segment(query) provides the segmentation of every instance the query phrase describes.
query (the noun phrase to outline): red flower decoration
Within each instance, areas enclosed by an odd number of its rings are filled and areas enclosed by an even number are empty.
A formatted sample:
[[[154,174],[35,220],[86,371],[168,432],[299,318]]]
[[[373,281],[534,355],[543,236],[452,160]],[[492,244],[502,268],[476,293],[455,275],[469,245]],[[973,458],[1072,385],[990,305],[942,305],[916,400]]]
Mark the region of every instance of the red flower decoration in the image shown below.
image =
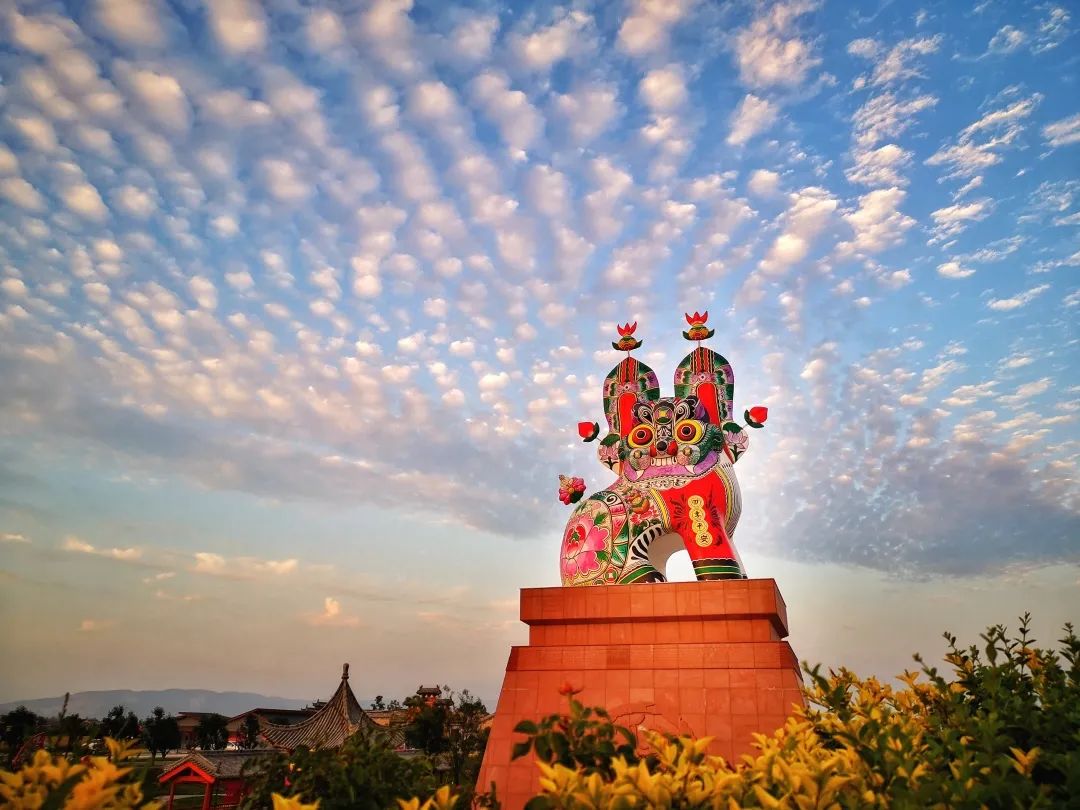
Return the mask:
[[[768,408],[763,406],[756,406],[745,411],[745,418],[749,427],[761,428],[767,420],[768,416]]]
[[[560,475],[559,498],[562,503],[569,505],[576,503],[582,498],[586,489],[585,482],[579,477],[571,477]]]
[[[703,313],[698,313],[696,310],[692,315],[684,313],[687,323],[691,325],[707,323],[709,314],[707,310]]]
[[[595,439],[599,433],[599,425],[595,422],[582,421],[578,423],[578,433],[584,442],[589,442]]]
[[[620,336],[625,336],[632,335],[635,331],[637,327],[637,321],[632,324],[628,323],[624,325],[617,325],[617,329]]]
[[[559,687],[558,691],[561,696],[572,696],[581,691],[581,689],[577,689],[567,680]]]

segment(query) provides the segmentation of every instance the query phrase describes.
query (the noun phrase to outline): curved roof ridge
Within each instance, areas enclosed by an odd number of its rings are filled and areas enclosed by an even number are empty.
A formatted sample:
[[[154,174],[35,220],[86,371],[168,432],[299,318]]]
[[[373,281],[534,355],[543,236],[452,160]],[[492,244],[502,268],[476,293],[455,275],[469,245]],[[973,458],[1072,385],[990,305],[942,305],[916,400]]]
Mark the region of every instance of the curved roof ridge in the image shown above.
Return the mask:
[[[302,746],[312,749],[324,747],[337,747],[364,726],[374,729],[382,729],[366,713],[349,686],[348,663],[343,666],[341,681],[333,696],[311,716],[295,724],[280,724],[264,721],[259,734],[273,746],[290,751]]]
[[[263,724],[264,728],[295,730],[312,724],[334,710],[339,703],[347,702],[349,696],[356,702],[355,698],[347,682],[348,677],[347,672],[348,664],[344,664],[345,669],[341,680],[336,690],[329,700],[317,709],[310,717],[306,718],[295,724],[284,724],[276,723],[266,720]],[[348,692],[347,696],[342,693]]]

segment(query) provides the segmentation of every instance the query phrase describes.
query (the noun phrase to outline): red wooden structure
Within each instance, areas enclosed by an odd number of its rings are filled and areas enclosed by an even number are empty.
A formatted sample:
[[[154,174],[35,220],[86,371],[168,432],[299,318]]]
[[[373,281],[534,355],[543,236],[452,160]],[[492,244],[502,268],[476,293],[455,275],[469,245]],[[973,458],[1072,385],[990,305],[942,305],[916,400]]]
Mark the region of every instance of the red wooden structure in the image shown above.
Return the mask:
[[[180,762],[164,773],[159,779],[160,784],[169,786],[168,810],[173,809],[177,785],[198,784],[205,786],[201,810],[213,810],[236,807],[243,798],[246,788],[243,772],[245,765],[253,759],[273,752],[265,750],[248,751],[216,751],[192,752]]]

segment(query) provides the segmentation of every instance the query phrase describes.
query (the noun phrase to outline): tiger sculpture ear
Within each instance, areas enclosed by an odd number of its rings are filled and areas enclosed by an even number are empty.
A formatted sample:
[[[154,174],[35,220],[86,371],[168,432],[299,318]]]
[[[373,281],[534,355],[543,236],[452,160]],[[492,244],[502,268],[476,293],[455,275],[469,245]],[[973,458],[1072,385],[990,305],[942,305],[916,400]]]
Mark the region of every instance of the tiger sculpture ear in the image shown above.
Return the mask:
[[[734,375],[731,365],[724,357],[709,349],[698,346],[682,360],[676,369],[674,377],[675,395],[681,398],[696,396],[707,414],[710,423],[719,426],[731,421],[734,393]]]
[[[604,410],[610,433],[625,438],[634,424],[634,407],[639,402],[657,400],[660,396],[658,380],[654,370],[629,355],[610,371],[604,381],[602,393]],[[619,326],[620,340],[612,344],[614,348],[629,352],[643,344],[632,336],[637,324]]]

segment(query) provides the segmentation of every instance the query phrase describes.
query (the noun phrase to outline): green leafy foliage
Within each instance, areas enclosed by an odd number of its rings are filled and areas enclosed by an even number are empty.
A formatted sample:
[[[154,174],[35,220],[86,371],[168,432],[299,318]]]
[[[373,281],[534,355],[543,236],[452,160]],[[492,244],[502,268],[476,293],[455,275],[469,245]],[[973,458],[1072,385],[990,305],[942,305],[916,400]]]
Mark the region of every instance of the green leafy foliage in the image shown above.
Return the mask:
[[[138,718],[133,711],[125,711],[124,705],[118,705],[113,707],[99,725],[99,735],[117,740],[133,740],[139,737],[140,731]]]
[[[146,748],[151,754],[152,759],[159,755],[164,756],[168,751],[178,749],[181,743],[181,735],[177,720],[173,715],[166,715],[163,707],[155,707],[151,715],[144,720],[142,726],[142,741]]]
[[[290,756],[280,755],[259,760],[250,776],[251,791],[241,806],[242,810],[264,810],[271,806],[273,793],[289,797],[304,797],[308,802],[318,798],[320,810],[397,810],[397,798],[402,796],[429,795],[435,790],[435,779],[426,757],[406,758],[392,748],[383,733],[362,733],[352,736],[341,748],[315,750],[299,749]]]
[[[614,724],[605,710],[582,706],[567,685],[568,712],[518,724],[516,731],[525,735],[515,754],[537,754],[541,791],[527,806],[532,810],[621,810],[625,808],[736,809],[741,808],[872,808],[919,809],[1072,808],[1080,804],[1080,641],[1069,624],[1057,650],[1038,649],[1025,616],[1015,637],[997,625],[982,635],[982,644],[961,648],[949,634],[946,671],[921,663],[921,670],[901,676],[902,689],[842,669],[823,674],[818,667],[807,667],[809,707],[796,713],[780,730],[756,736],[752,751],[733,764],[707,753],[708,740],[677,739],[647,732],[640,741],[630,730]],[[451,725],[437,755],[401,756],[381,733],[355,735],[337,750],[301,751],[260,761],[249,776],[253,790],[244,801],[244,810],[270,808],[277,792],[280,807],[297,808],[318,800],[321,810],[398,810],[460,810],[470,806],[468,794],[439,787],[434,767],[454,749],[453,733],[473,734],[465,724]],[[115,796],[115,808],[143,807],[138,774],[115,768],[107,759],[58,756],[40,750],[20,773],[0,773],[0,793],[12,807],[90,807],[86,794]],[[484,717],[483,704],[462,694],[445,713]],[[108,742],[115,761],[126,759],[125,746]],[[85,767],[103,774],[93,780],[73,777]],[[477,797],[476,807],[496,807],[491,798]],[[22,713],[13,719],[25,725],[34,720]],[[422,797],[398,803],[398,796]]]
[[[407,744],[429,756],[438,783],[454,785],[461,791],[466,799],[470,798],[472,787],[476,780],[488,736],[484,722],[487,716],[487,710],[483,702],[465,690],[456,694],[446,686],[440,699],[430,700],[418,695],[407,698],[405,702],[408,712],[403,728]]]
[[[1013,638],[1004,626],[993,626],[980,636],[983,644],[960,648],[954,636],[946,633],[948,673],[925,664],[919,655],[920,673],[905,673],[901,679],[909,688],[903,692],[870,693],[869,701],[853,698],[866,686],[845,669],[826,678],[816,668],[808,669],[817,711],[808,714],[827,745],[852,749],[882,781],[890,795],[914,805],[941,803],[956,807],[1063,807],[1080,795],[1080,640],[1068,624],[1057,651],[1039,649],[1031,636],[1029,615],[1024,615]],[[906,734],[888,720],[896,711],[918,720],[918,727]],[[920,779],[910,776],[918,768]]]
[[[260,724],[258,718],[253,714],[248,714],[240,726],[238,731],[237,746],[242,749],[251,749],[257,747],[259,743]]]
[[[450,707],[441,701],[429,705],[419,702],[411,706],[410,721],[404,728],[406,743],[412,748],[421,750],[430,755],[441,754],[447,748],[446,730],[450,716]]]
[[[227,747],[228,741],[227,718],[220,714],[210,713],[201,717],[195,731],[196,744],[199,748],[205,750],[223,750]]]
[[[0,716],[0,739],[3,743],[5,756],[8,762],[16,753],[26,739],[44,728],[45,719],[24,706],[20,706]]]
[[[607,711],[598,707],[586,707],[574,698],[575,691],[567,685],[561,691],[568,696],[569,714],[553,714],[543,718],[539,722],[523,721],[516,725],[513,731],[526,735],[526,740],[515,744],[512,753],[515,759],[533,752],[539,761],[551,765],[558,764],[579,770],[586,775],[596,773],[609,778],[613,775],[613,761],[619,757],[629,762],[638,762],[638,742],[635,734],[627,728],[613,723]]]

